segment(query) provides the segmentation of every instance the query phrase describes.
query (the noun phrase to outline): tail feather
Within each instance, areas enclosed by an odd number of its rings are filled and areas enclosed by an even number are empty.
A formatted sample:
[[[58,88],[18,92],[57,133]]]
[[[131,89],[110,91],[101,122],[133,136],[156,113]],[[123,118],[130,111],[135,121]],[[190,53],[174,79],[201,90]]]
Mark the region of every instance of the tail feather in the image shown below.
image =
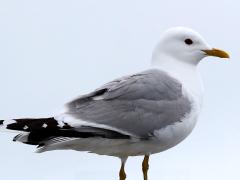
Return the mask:
[[[13,138],[13,139],[14,142],[19,141],[17,142],[27,143],[28,141],[28,137],[30,133],[21,133],[19,134]]]
[[[17,132],[21,131],[23,132],[19,134],[13,138],[13,141],[16,141],[31,145],[39,145],[40,143],[58,135],[60,130],[65,129],[63,130],[67,130],[71,128],[68,124],[61,123],[61,126],[58,121],[52,117],[48,118],[40,118],[36,119],[30,118],[17,119],[5,120],[0,120],[0,127],[2,126],[4,129],[9,130],[17,131]]]
[[[129,139],[130,137],[129,135],[121,134],[121,133],[110,130],[95,127],[87,126],[78,126],[74,127],[63,121],[56,120],[53,116],[49,118],[45,118],[33,119],[28,118],[22,119],[0,120],[0,126],[8,130],[20,131],[23,132],[14,137],[13,141],[16,141],[31,145],[36,145],[43,150],[47,146],[51,145],[55,143],[59,144],[74,139],[83,138],[97,137],[115,139]],[[61,139],[63,141],[58,141]]]

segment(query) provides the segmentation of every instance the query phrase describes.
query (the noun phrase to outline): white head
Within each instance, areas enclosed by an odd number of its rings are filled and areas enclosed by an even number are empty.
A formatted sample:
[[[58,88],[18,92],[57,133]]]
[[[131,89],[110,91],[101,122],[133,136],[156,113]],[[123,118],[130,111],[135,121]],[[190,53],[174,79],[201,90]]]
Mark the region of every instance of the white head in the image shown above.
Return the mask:
[[[216,56],[222,58],[229,58],[229,55],[225,52],[221,50],[212,48],[202,37],[200,34],[188,28],[182,27],[175,27],[170,29],[163,33],[159,43],[156,48],[153,54],[153,64],[157,65],[158,64],[166,63],[168,62],[163,62],[170,59],[177,60],[175,61],[180,61],[185,64],[186,63],[192,65],[197,65],[200,61],[202,59],[207,56]]]

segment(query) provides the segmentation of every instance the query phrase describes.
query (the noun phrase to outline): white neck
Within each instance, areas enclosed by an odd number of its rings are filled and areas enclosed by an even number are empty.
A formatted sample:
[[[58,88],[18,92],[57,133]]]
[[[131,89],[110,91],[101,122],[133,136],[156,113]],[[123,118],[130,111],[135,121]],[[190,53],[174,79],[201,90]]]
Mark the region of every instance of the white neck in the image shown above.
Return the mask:
[[[197,65],[195,64],[186,63],[175,59],[176,58],[170,57],[171,56],[161,54],[161,56],[153,56],[152,62],[152,66],[168,73],[168,74],[182,82],[184,87],[193,95],[200,101],[200,104],[202,102],[203,88],[202,82],[199,74],[197,70]]]

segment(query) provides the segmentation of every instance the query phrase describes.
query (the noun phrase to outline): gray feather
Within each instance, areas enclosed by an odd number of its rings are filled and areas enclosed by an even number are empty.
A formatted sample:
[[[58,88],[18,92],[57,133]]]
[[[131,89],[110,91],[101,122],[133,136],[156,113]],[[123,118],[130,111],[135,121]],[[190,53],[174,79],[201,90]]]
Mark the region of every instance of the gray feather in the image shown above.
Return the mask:
[[[190,112],[191,108],[191,104],[188,98],[184,96],[181,83],[164,72],[156,69],[152,69],[141,73],[130,76],[127,76],[113,81],[105,85],[91,93],[76,99],[66,105],[68,109],[66,113],[71,115],[77,119],[85,120],[85,121],[109,126],[145,138],[149,137],[154,131],[175,123],[180,121],[184,116]],[[102,99],[96,100],[94,99],[100,95]]]

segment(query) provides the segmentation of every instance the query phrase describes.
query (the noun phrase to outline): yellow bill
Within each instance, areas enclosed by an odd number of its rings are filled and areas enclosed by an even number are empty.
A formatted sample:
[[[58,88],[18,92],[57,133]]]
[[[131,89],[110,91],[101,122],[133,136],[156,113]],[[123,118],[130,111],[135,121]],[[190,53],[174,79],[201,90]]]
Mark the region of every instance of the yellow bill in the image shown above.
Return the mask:
[[[229,54],[226,52],[222,50],[213,48],[214,49],[208,50],[201,50],[207,54],[205,55],[212,56],[213,56],[221,58],[230,58]]]

